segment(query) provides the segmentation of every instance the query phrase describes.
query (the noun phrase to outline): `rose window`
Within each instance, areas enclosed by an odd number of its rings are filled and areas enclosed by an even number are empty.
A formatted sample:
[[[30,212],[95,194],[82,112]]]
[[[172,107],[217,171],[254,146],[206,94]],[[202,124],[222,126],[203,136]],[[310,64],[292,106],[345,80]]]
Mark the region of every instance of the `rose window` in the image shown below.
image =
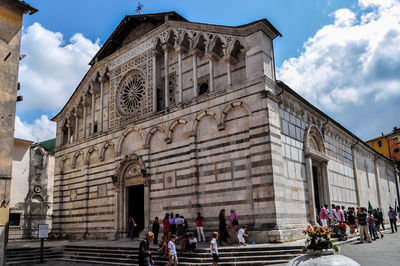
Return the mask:
[[[121,83],[117,92],[117,106],[119,111],[124,115],[133,115],[137,113],[143,105],[144,100],[145,96],[145,80],[143,74],[137,71],[135,71],[123,79]]]

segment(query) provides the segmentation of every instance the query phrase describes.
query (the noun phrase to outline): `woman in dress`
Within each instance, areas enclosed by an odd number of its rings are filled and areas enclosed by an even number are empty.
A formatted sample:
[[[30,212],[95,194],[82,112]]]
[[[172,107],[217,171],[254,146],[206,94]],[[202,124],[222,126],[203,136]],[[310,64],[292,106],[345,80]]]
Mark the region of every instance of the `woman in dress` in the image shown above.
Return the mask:
[[[165,216],[164,220],[163,221],[163,228],[164,238],[166,239],[168,238],[168,234],[170,231],[169,215],[168,212]]]
[[[219,235],[220,235],[219,239],[219,243],[222,247],[222,241],[226,242],[227,244],[228,240],[228,234],[226,222],[225,215],[225,209],[221,209],[221,210],[218,217],[219,219]]]

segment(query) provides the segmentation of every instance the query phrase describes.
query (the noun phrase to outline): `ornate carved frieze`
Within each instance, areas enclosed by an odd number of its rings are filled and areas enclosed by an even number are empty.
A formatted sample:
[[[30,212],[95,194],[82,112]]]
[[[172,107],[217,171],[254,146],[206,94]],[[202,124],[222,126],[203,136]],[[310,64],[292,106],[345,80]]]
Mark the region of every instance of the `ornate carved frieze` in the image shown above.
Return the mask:
[[[154,48],[158,40],[162,43],[166,43],[172,31],[174,34],[176,39],[178,40],[187,33],[188,38],[194,39],[201,34],[206,41],[212,41],[215,37],[219,37],[224,44],[229,45],[235,38],[235,36],[202,31],[190,30],[182,28],[172,27],[158,34],[152,38],[138,45],[116,58],[110,61],[108,65],[109,69],[111,70],[128,61]]]

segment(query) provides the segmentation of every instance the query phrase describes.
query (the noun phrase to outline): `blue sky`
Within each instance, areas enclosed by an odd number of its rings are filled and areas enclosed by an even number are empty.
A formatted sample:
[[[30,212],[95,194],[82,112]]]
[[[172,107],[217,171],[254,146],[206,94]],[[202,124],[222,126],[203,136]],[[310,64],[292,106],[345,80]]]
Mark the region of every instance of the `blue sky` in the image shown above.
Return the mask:
[[[234,26],[248,23],[265,17],[282,33],[283,37],[275,39],[274,46],[278,78],[285,82],[304,97],[361,138],[365,140],[389,131],[395,126],[400,126],[399,110],[400,90],[400,58],[400,40],[400,20],[396,12],[400,10],[400,3],[396,0],[307,0],[303,1],[291,0],[234,0],[204,1],[163,0],[143,0],[143,13],[152,13],[170,11],[176,11],[190,21]],[[41,140],[51,137],[54,132],[54,125],[47,120],[53,117],[63,106],[88,68],[87,63],[120,22],[125,15],[135,14],[137,1],[117,0],[110,1],[100,0],[71,1],[38,0],[26,1],[40,11],[32,16],[25,15],[23,24],[24,28],[21,51],[28,56],[21,61],[20,72],[21,92],[25,99],[17,105],[16,137]]]

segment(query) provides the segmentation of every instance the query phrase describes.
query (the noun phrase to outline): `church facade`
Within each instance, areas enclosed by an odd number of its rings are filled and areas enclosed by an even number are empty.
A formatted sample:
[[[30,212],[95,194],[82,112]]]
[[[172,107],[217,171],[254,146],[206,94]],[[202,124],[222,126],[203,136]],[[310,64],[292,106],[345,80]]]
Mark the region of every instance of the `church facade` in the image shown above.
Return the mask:
[[[61,112],[52,119],[57,122],[53,226],[52,235],[57,238],[87,239],[104,238],[112,239],[126,237],[128,216],[135,218],[140,229],[148,230],[153,219],[171,212],[182,214],[193,228],[197,211],[205,216],[205,229],[213,231],[218,228],[218,214],[221,209],[235,209],[239,216],[239,223],[249,225],[251,238],[259,242],[283,242],[302,238],[302,231],[307,224],[315,222],[315,208],[332,203],[349,206],[372,204],[385,210],[396,202],[398,188],[393,163],[372,150],[358,138],[275,78],[273,39],[281,35],[266,19],[235,27],[221,26],[190,22],[174,12],[125,17],[90,63],[91,67]]]

